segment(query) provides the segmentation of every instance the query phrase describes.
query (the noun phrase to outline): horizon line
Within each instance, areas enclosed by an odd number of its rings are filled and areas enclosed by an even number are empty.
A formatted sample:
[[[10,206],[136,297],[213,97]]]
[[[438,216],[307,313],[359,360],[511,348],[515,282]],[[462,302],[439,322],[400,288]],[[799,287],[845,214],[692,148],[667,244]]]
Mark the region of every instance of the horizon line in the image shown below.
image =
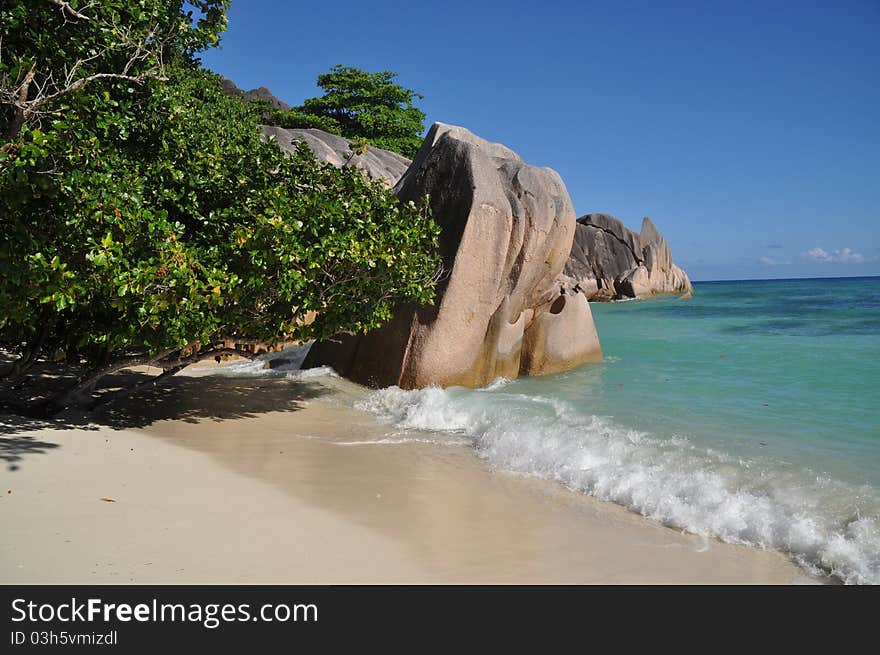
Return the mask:
[[[733,278],[705,280],[692,280],[693,283],[742,282],[751,281],[784,281],[807,280],[828,280],[851,279],[867,279],[880,278],[880,275],[861,275],[859,276],[811,276],[795,277],[773,278]]]

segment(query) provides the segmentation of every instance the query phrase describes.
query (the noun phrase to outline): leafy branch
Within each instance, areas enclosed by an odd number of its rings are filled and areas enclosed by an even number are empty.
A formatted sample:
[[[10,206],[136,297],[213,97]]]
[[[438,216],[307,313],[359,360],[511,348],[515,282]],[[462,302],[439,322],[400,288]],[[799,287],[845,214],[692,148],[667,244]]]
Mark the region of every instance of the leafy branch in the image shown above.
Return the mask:
[[[63,0],[42,0],[59,8],[64,18],[63,29],[76,30],[81,23],[88,22],[91,33],[114,36],[85,55],[54,69],[44,61],[21,59],[4,62],[4,44],[0,36],[0,107],[9,118],[0,151],[8,152],[19,138],[24,127],[36,124],[52,103],[99,81],[120,81],[139,85],[150,79],[164,79],[165,53],[169,45],[180,33],[179,24],[152,25],[146,29],[119,24],[114,18],[96,14],[90,16],[83,13],[97,8],[98,3],[90,2],[80,12]]]

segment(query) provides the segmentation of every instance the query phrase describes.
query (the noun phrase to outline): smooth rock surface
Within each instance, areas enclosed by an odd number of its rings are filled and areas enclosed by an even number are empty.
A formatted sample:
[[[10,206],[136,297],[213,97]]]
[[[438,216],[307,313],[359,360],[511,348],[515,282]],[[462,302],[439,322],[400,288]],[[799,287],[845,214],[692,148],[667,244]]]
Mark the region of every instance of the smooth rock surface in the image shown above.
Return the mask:
[[[648,270],[643,264],[627,272],[615,280],[614,287],[617,294],[623,296],[631,298],[640,297],[646,297],[654,294],[652,289],[650,275]]]
[[[338,167],[347,166],[354,166],[362,170],[369,178],[381,180],[390,186],[394,185],[400,178],[410,165],[410,160],[394,152],[370,146],[363,155],[351,155],[350,140],[318,129],[289,129],[272,126],[262,126],[264,138],[274,139],[282,150],[289,151],[296,147],[295,142],[302,142],[322,161]]]
[[[693,288],[688,276],[682,269],[673,263],[671,253],[667,243],[650,218],[645,217],[643,221],[640,237],[643,247],[644,258],[649,278],[649,287],[653,293],[667,294],[672,293],[691,293]]]
[[[575,225],[574,212],[566,188],[555,170],[527,165],[510,148],[481,139],[463,128],[437,123],[430,130],[414,161],[394,189],[403,201],[430,195],[433,218],[441,225],[441,251],[448,276],[441,282],[434,307],[400,307],[391,323],[364,336],[341,335],[338,340],[315,343],[303,367],[330,365],[343,376],[368,385],[419,388],[431,385],[480,387],[499,377],[558,372],[601,359],[601,350],[586,296],[566,289],[561,273],[571,249]]]
[[[578,219],[572,250],[564,271],[565,283],[570,287],[585,291],[590,299],[599,300],[620,297],[645,297],[655,294],[692,292],[692,285],[686,273],[674,263],[667,243],[649,217],[644,219],[641,234],[630,230],[617,218],[604,214],[588,214]]]
[[[587,292],[590,298],[614,297],[616,293],[616,281],[629,271],[643,264],[642,248],[639,235],[630,231],[616,218],[602,214],[589,214],[578,219],[572,251],[565,267],[565,274]]]

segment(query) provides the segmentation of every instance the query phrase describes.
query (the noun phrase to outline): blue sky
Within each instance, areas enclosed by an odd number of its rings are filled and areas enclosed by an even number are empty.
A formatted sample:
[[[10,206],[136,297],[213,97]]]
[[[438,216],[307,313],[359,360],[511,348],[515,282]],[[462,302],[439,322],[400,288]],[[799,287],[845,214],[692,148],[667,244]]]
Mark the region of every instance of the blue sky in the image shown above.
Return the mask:
[[[233,0],[229,27],[220,49],[204,54],[203,63],[247,89],[265,85],[290,105],[320,94],[314,79],[335,64],[398,72],[398,82],[425,95],[417,104],[427,113],[426,126],[437,120],[465,126],[480,136],[511,146],[529,163],[552,167],[562,174],[579,216],[591,212],[612,213],[637,230],[643,216],[651,216],[669,241],[675,259],[697,280],[813,276],[880,275],[880,0],[691,2],[459,1],[434,2]]]

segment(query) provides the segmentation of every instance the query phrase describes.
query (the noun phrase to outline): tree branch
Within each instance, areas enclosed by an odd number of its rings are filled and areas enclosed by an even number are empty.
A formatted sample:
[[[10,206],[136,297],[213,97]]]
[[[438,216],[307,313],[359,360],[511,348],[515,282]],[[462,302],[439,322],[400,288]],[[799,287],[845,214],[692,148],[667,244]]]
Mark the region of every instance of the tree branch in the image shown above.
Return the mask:
[[[24,353],[12,364],[11,369],[0,377],[5,384],[12,385],[22,378],[27,371],[35,364],[42,352],[43,347],[54,324],[54,320],[51,320],[44,310],[40,329],[33,343],[29,343]]]
[[[153,386],[168,378],[173,376],[188,366],[208,358],[226,355],[238,355],[251,360],[256,358],[257,354],[232,348],[217,348],[209,347],[180,360],[174,365],[166,369],[159,375],[139,382],[132,386],[107,395],[92,403],[88,408],[91,409],[129,395],[143,388]]]
[[[98,20],[100,27],[121,35],[121,41],[110,44],[87,57],[77,60],[62,70],[52,71],[36,70],[35,63],[23,78],[13,79],[6,75],[0,75],[0,106],[8,107],[12,115],[0,151],[8,151],[19,137],[23,128],[44,113],[43,108],[53,101],[80,90],[88,84],[102,79],[122,81],[139,84],[151,78],[162,80],[164,71],[163,50],[167,39],[173,38],[173,33],[161,34],[159,24],[153,27],[143,34],[133,34],[130,28],[117,26],[112,22]],[[114,71],[100,71],[77,78],[83,68],[105,56],[118,54],[126,55],[125,63]],[[61,8],[64,14],[78,19],[93,20],[74,9],[65,0],[45,0]],[[152,64],[145,70],[138,72],[137,68],[148,63]],[[0,56],[2,56],[2,41],[0,41]]]
[[[89,21],[89,17],[78,12],[74,9],[66,2],[63,0],[45,0],[48,2],[59,7],[64,15],[65,13],[72,18]]]
[[[90,404],[84,402],[90,397],[98,382],[105,377],[120,370],[134,366],[150,364],[167,357],[181,349],[174,348],[162,351],[154,355],[144,355],[119,359],[112,363],[92,371],[71,387],[58,393],[49,400],[48,406],[51,413],[57,413],[72,405],[85,405]]]
[[[147,78],[153,76],[148,73],[154,72],[152,70],[140,76],[131,76],[126,74],[106,73],[99,73],[77,79],[68,86],[53,93],[41,97],[27,103],[29,113],[33,113],[39,110],[40,107],[60,97],[67,95],[84,87],[89,83],[99,79],[110,79],[123,80],[138,84],[142,84]]]

